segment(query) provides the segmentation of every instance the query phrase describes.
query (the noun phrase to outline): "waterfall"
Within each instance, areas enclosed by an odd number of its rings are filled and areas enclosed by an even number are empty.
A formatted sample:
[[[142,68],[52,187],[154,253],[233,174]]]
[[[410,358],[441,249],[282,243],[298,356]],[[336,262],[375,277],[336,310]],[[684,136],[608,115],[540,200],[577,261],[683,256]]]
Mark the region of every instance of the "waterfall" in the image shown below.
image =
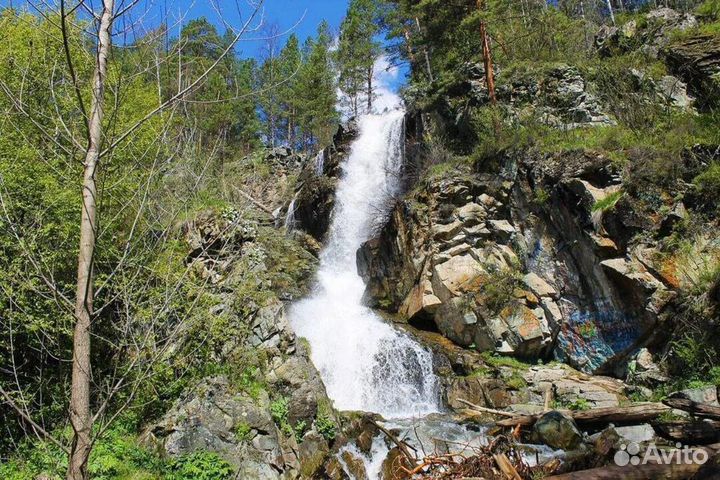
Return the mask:
[[[324,166],[325,150],[323,149],[316,155],[315,160],[315,174],[318,176],[322,176],[324,172]]]
[[[370,115],[360,119],[360,136],[354,143],[349,157],[342,166],[342,176],[336,191],[336,204],[325,248],[321,253],[317,287],[310,297],[297,303],[291,308],[290,317],[296,332],[310,342],[312,359],[323,379],[329,396],[339,410],[360,410],[378,413],[387,418],[405,418],[425,415],[440,410],[439,382],[432,369],[432,355],[407,335],[398,331],[361,303],[365,285],[357,273],[356,252],[361,245],[387,217],[393,196],[399,193],[404,150],[403,111],[394,111],[381,115]]]
[[[290,232],[295,226],[295,212],[296,206],[295,208],[297,197],[300,192],[296,193],[288,207],[284,223],[284,227]]]

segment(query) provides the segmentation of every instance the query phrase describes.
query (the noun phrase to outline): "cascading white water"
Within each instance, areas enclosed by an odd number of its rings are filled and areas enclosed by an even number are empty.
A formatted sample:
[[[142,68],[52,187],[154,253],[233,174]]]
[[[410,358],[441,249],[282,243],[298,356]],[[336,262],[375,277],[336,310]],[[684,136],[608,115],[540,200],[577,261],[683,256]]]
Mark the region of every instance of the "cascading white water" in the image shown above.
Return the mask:
[[[294,229],[295,225],[295,216],[296,202],[298,194],[296,193],[290,204],[289,204],[284,223],[284,227],[289,231]]]
[[[324,166],[325,150],[322,150],[316,155],[315,160],[315,174],[318,176],[322,176],[324,172]]]
[[[403,158],[403,111],[394,111],[381,115],[369,115],[360,120],[360,135],[354,143],[349,157],[343,166],[343,174],[336,191],[336,203],[327,244],[322,253],[317,287],[312,296],[294,305],[290,313],[292,325],[299,336],[307,338],[311,346],[312,360],[320,372],[330,397],[339,410],[360,410],[378,413],[387,418],[408,418],[440,411],[439,382],[432,371],[432,355],[407,335],[399,332],[362,304],[364,283],[357,273],[356,251],[386,216],[391,205],[391,197],[399,192],[399,181]]]

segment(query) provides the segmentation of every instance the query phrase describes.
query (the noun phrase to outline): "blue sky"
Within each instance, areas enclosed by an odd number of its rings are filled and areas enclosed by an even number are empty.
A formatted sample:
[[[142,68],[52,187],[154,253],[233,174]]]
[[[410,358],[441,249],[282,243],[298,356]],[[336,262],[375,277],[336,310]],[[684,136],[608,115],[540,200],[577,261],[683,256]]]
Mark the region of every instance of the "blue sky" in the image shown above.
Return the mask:
[[[265,24],[276,24],[281,32],[291,29],[303,40],[316,32],[318,26],[323,19],[327,20],[334,32],[338,29],[347,8],[348,0],[264,0],[263,7]],[[143,0],[135,10],[138,14],[147,11],[143,18],[143,23],[152,28],[162,21],[166,7],[176,19],[181,11],[187,20],[204,16],[223,30],[222,21],[210,0]],[[224,21],[234,26],[241,25],[242,16],[247,16],[252,10],[246,0],[215,0],[215,4],[220,6]],[[263,41],[243,41],[238,47],[245,55],[252,56],[260,53]],[[36,0],[30,2],[23,0],[0,0],[0,7],[13,6],[17,8],[27,8],[32,11],[31,5],[42,5],[44,1]],[[59,0],[48,0],[48,4],[59,4]],[[101,0],[90,0],[90,4],[98,5]],[[75,5],[77,0],[67,0],[68,5]],[[278,41],[284,43],[286,36]]]
[[[280,31],[284,32],[290,29],[300,37],[301,42],[307,37],[315,34],[318,26],[322,20],[327,20],[334,32],[338,29],[347,8],[348,0],[265,0],[263,7],[265,24],[276,24]],[[176,12],[180,10],[189,12],[189,18],[204,16],[219,26],[223,24],[209,0],[179,0],[172,3]],[[235,26],[240,25],[242,20],[239,14],[234,0],[216,0],[216,4],[221,6],[224,20]],[[238,48],[246,55],[252,56],[261,53],[263,41],[242,41]],[[244,0],[237,1],[244,15],[248,15],[251,10]],[[286,36],[278,40],[281,44],[285,42]],[[257,37],[262,36],[259,32],[250,36]]]
[[[318,26],[323,20],[327,21],[335,34],[345,14],[349,0],[265,0],[263,4],[263,21],[266,26],[274,24],[279,32],[289,32],[276,40],[279,46],[284,44],[289,34],[294,32],[300,39],[301,43],[306,38],[315,34]],[[165,7],[169,10],[170,24],[182,14],[185,22],[193,18],[205,16],[221,30],[224,30],[223,21],[235,27],[242,25],[242,20],[250,14],[252,9],[248,4],[248,0],[215,0],[214,4],[220,6],[222,14],[221,19],[210,0],[142,0],[135,10],[138,17],[141,13],[146,12],[142,17],[143,24],[150,29],[156,26],[165,18]],[[258,31],[251,34],[237,45],[238,52],[245,57],[260,57],[267,41],[258,39],[268,34]],[[405,68],[383,75],[382,82],[391,90],[396,90],[403,83]],[[27,8],[32,12],[31,4],[38,5],[44,3],[39,0],[0,0],[0,7],[12,5],[16,8]],[[86,0],[92,5],[97,6],[101,0]],[[59,0],[46,0],[51,4],[59,4]],[[74,5],[77,0],[67,0],[68,5]],[[117,31],[122,26],[116,26]]]

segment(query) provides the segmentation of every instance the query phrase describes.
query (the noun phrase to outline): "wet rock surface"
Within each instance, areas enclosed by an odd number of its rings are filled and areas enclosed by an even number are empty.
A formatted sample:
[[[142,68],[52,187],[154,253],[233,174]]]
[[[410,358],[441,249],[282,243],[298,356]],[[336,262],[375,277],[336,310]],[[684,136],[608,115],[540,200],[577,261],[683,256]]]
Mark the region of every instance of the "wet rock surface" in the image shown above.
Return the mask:
[[[605,212],[592,210],[597,203],[619,192],[620,178],[608,160],[590,153],[558,157],[525,155],[503,158],[500,173],[491,175],[480,170],[424,182],[411,197],[399,203],[381,234],[358,251],[359,271],[367,283],[366,297],[371,304],[394,311],[415,324],[431,322],[438,331],[460,346],[531,359],[556,358],[584,371],[613,373],[615,368],[624,369],[630,354],[652,336],[656,326],[663,321],[675,294],[643,264],[642,250],[629,249],[627,233],[641,228],[621,215],[628,206],[619,195],[616,207]]]

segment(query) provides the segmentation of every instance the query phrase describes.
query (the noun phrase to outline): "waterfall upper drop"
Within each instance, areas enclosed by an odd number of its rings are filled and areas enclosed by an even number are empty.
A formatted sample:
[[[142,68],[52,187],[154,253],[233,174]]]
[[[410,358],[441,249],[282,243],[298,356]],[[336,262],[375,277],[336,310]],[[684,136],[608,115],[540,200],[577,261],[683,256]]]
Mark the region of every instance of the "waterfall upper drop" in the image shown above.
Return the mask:
[[[439,382],[432,369],[432,355],[407,335],[399,332],[362,304],[364,283],[357,273],[356,252],[387,214],[393,197],[399,193],[404,150],[403,111],[393,111],[382,115],[368,115],[360,120],[360,135],[354,143],[349,157],[342,167],[342,176],[336,192],[336,204],[326,246],[322,252],[317,287],[312,296],[295,304],[290,313],[292,324],[298,335],[307,339],[311,345],[312,359],[322,376],[329,395],[339,410],[360,410],[378,413],[389,419],[425,415],[440,410]]]

